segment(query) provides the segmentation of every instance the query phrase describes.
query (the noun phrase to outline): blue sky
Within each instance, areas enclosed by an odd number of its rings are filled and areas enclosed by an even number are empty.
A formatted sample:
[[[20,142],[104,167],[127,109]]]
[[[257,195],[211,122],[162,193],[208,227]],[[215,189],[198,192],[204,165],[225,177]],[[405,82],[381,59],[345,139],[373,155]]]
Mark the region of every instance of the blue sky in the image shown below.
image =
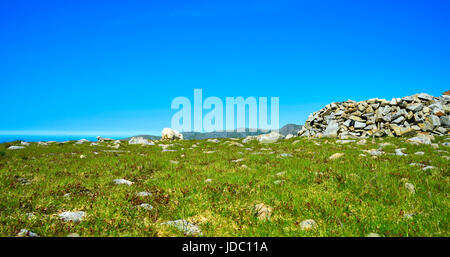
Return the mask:
[[[135,133],[159,134],[163,127],[170,127],[170,120],[175,111],[170,109],[172,99],[178,96],[193,98],[194,87],[203,89],[203,96],[232,97],[242,96],[269,97],[276,96],[280,98],[280,125],[291,123],[303,124],[310,112],[318,110],[328,103],[350,99],[363,100],[376,97],[389,99],[424,92],[437,96],[450,89],[450,1],[387,1],[383,0],[299,1],[230,1],[42,1],[0,0],[0,65],[1,109],[0,134],[37,133],[124,134],[131,135]]]

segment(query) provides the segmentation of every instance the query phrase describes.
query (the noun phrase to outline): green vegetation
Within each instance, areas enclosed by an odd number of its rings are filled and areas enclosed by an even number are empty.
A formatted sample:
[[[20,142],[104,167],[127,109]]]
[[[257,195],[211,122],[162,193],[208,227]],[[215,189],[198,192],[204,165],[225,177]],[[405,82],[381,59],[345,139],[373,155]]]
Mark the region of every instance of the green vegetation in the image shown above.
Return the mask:
[[[163,152],[161,147],[122,144],[118,150],[109,147],[107,143],[98,145],[66,143],[43,146],[33,143],[24,149],[5,150],[6,143],[0,145],[0,184],[0,236],[16,236],[21,229],[27,229],[41,236],[66,236],[70,233],[77,233],[81,236],[184,236],[183,232],[161,223],[172,220],[185,219],[201,228],[204,236],[365,236],[371,232],[390,237],[415,236],[449,236],[449,170],[448,149],[440,144],[446,138],[437,138],[440,152],[429,145],[411,145],[401,138],[368,139],[365,145],[355,143],[341,144],[329,139],[292,138],[271,144],[261,144],[255,141],[240,146],[224,144],[231,139],[222,139],[217,143],[200,140],[170,142],[174,151]],[[85,211],[87,216],[80,223],[64,222],[57,215],[65,211]],[[258,220],[251,207],[262,202],[273,209],[269,220]],[[299,224],[306,219],[315,219],[318,228],[308,231],[302,231]],[[384,154],[375,158],[361,150],[377,149],[386,141],[392,144],[383,147]],[[121,178],[134,182],[131,186],[114,184],[113,180]],[[406,148],[406,156],[394,156],[395,148]],[[415,186],[415,194],[410,193],[404,186],[407,181]],[[419,166],[410,166],[412,162],[435,167],[425,171]],[[340,159],[328,160],[333,153],[345,153]],[[148,210],[137,207],[142,203],[150,204],[155,208]],[[151,192],[150,196],[143,197],[136,194],[143,191]],[[283,152],[293,156],[282,157]],[[419,150],[425,155],[415,155]],[[24,179],[32,183],[23,184]]]

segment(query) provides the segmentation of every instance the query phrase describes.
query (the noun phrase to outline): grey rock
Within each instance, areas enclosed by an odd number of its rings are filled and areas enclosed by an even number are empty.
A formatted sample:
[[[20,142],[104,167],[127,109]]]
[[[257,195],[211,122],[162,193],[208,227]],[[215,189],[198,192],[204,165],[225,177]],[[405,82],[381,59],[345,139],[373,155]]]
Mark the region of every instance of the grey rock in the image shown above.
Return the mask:
[[[179,220],[171,221],[164,222],[160,224],[165,225],[167,225],[172,226],[181,231],[185,234],[188,235],[202,235],[202,233],[201,229],[197,226],[191,223],[186,220],[182,219]]]
[[[37,234],[26,229],[21,229],[19,233],[16,235],[19,237],[40,237]]]
[[[14,150],[23,149],[26,147],[24,146],[11,146],[6,149],[10,150]]]
[[[447,116],[441,116],[440,119],[441,125],[446,128],[450,128],[450,115],[445,115]]]
[[[425,93],[421,93],[417,95],[418,98],[424,100],[429,101],[433,100],[433,96],[429,95]]]
[[[114,181],[113,179],[114,183],[120,185],[120,184],[124,184],[129,185],[129,186],[133,184],[133,182],[123,179],[114,179]]]
[[[144,191],[142,192],[137,193],[138,196],[143,197],[151,196],[152,194],[149,192]]]
[[[147,210],[152,210],[153,208],[153,206],[147,203],[141,203],[143,204],[139,205],[139,207]]]
[[[415,192],[415,186],[413,184],[409,183],[405,183],[405,185],[404,185],[407,190],[412,194],[416,193]]]
[[[413,104],[407,105],[406,109],[410,111],[417,112],[423,109],[424,105],[420,103],[415,103],[417,104]]]
[[[260,143],[273,143],[277,141],[283,137],[282,135],[277,132],[272,132],[268,134],[265,134],[257,136]]]
[[[432,141],[431,143],[431,138],[427,136],[421,134],[417,136],[409,139],[407,141],[412,143],[419,144],[429,144],[431,145]]]
[[[144,137],[139,136],[137,137],[132,137],[128,142],[128,144],[132,144],[147,145],[155,145],[155,143],[144,138]]]
[[[317,223],[312,219],[306,219],[308,220],[303,220],[300,224],[300,226],[301,230],[305,231],[309,231],[314,229],[317,228]]]
[[[355,122],[354,128],[357,129],[361,129],[367,126],[366,125],[366,124],[362,122],[356,121]]]
[[[78,222],[82,221],[82,219],[86,216],[85,212],[81,211],[76,211],[78,212],[64,212],[60,214],[59,213],[59,217],[63,220],[67,222],[69,221]]]
[[[398,156],[406,156],[408,155],[402,152],[402,151],[406,149],[404,148],[400,148],[402,149],[395,149],[395,154]]]
[[[264,204],[265,203],[261,203],[253,206],[253,208],[252,208],[255,215],[257,216],[259,220],[269,220],[272,214],[272,209],[271,207]]]
[[[337,133],[339,128],[338,122],[337,124],[336,120],[331,120],[327,127],[326,128],[323,134],[324,137],[337,137]]]

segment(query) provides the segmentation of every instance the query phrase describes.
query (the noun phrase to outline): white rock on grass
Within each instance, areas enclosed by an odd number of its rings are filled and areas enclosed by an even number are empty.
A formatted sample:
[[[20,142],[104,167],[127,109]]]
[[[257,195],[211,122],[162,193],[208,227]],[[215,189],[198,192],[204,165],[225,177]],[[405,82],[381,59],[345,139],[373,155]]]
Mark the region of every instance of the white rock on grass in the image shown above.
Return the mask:
[[[6,149],[10,150],[14,150],[23,149],[26,147],[24,146],[11,146]]]
[[[395,154],[398,156],[407,156],[407,154],[406,154],[401,151],[406,150],[406,148],[402,148],[400,149],[395,149]]]
[[[189,235],[198,235],[202,236],[202,232],[200,228],[197,226],[191,223],[186,220],[182,219],[179,220],[171,221],[164,222],[160,224],[165,225],[167,225],[172,226],[184,233],[184,234]]]
[[[306,219],[308,220],[303,220],[300,224],[300,226],[301,230],[308,231],[312,230],[316,228],[317,228],[317,223],[312,219]]]
[[[365,145],[367,143],[366,139],[363,139],[359,141],[355,144],[360,145]]]
[[[415,155],[424,155],[424,152],[416,152]]]
[[[85,212],[81,211],[77,211],[79,212],[64,212],[60,214],[59,215],[60,218],[66,222],[72,221],[73,222],[78,222],[82,221],[82,219],[86,216]]]
[[[436,168],[433,166],[427,166],[421,169],[425,171],[427,170],[434,169]]]
[[[125,184],[130,186],[134,183],[133,182],[123,179],[114,179],[114,181],[113,179],[114,183],[119,185],[121,184]]]
[[[279,155],[282,157],[293,157],[293,155],[288,153],[283,153]]]
[[[413,184],[409,183],[405,183],[405,185],[404,185],[407,190],[412,194],[416,193],[415,192],[415,186]]]
[[[366,150],[364,151],[373,156],[378,156],[383,154],[383,152],[379,150],[375,149],[369,149],[371,150]]]
[[[334,160],[342,157],[343,155],[344,157],[344,153],[336,153],[332,155],[327,159],[332,160]]]
[[[141,197],[145,197],[153,195],[149,192],[144,191],[142,192],[137,193],[137,196]]]
[[[282,135],[276,132],[272,132],[268,134],[265,134],[257,136],[257,140],[261,143],[273,143],[284,137]]]
[[[80,237],[80,235],[76,233],[71,233],[66,236],[68,237]]]
[[[407,140],[409,143],[418,144],[426,144],[431,145],[431,143],[432,137],[426,135],[422,135],[422,134],[415,137],[411,138]]]
[[[216,143],[220,143],[220,140],[214,138],[214,139],[211,138],[207,140],[207,142]]]
[[[16,235],[19,237],[40,237],[37,234],[26,229],[21,229],[19,233]]]
[[[254,215],[256,215],[259,220],[269,220],[272,214],[272,209],[271,207],[264,204],[265,203],[261,203],[259,204],[254,205],[252,209],[253,209]]]
[[[276,176],[284,176],[286,173],[286,171],[282,171],[284,172],[280,172],[276,173]]]
[[[132,144],[147,145],[155,145],[155,143],[146,139],[143,137],[132,137],[128,142],[128,144]]]
[[[147,210],[152,210],[153,208],[153,206],[147,203],[141,203],[143,204],[139,205],[139,207]]]
[[[376,233],[370,233],[365,237],[380,237],[380,235]]]

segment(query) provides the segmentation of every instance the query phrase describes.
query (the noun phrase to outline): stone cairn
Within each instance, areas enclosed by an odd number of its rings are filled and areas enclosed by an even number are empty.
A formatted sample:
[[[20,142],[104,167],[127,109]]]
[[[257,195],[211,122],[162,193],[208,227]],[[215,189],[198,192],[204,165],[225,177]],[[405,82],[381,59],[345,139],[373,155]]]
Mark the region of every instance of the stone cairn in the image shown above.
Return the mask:
[[[344,102],[334,103],[329,104],[317,112],[310,114],[304,126],[298,133],[299,136],[314,137],[338,137],[342,138],[361,137],[404,136],[412,136],[418,133],[421,133],[440,136],[450,134],[450,96],[447,91],[439,97],[434,97],[430,95],[423,93],[418,94],[401,98],[394,98],[390,101],[376,98],[359,102],[348,100]]]

